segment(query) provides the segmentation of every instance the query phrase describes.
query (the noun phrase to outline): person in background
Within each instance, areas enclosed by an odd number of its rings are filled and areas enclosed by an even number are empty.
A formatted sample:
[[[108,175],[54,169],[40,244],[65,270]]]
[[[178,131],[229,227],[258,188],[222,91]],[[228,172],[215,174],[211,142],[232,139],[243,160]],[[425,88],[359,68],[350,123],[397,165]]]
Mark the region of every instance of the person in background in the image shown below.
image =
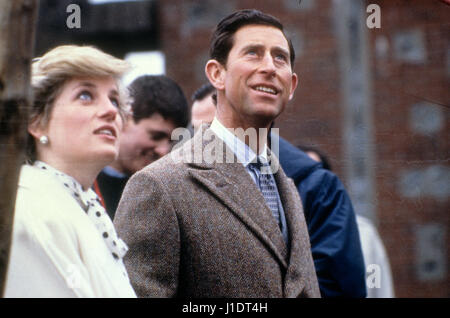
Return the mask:
[[[335,175],[320,168],[320,164],[310,159],[307,155],[296,148],[280,136],[275,136],[279,142],[279,155],[280,163],[287,176],[293,179],[301,197],[308,227],[313,257],[322,297],[365,297],[365,270],[354,213],[350,200],[343,186]],[[205,97],[202,93],[207,86],[202,86],[194,96],[203,96],[194,99],[200,99],[202,103],[196,105],[192,112],[192,123],[195,129],[202,123],[212,123],[216,110],[214,97],[215,91],[210,89]],[[325,169],[330,166],[325,160],[322,164]],[[325,200],[323,196],[328,196],[337,200]]]
[[[366,269],[370,269],[369,266],[376,265],[375,270],[380,270],[379,274],[380,278],[379,285],[367,286],[367,298],[394,298],[394,291],[391,271],[388,257],[385,248],[376,228],[370,219],[356,213],[356,219],[359,231],[359,237],[361,242],[364,261]],[[299,146],[298,148],[305,152],[309,157],[316,161],[321,163],[324,169],[332,171],[332,167],[326,155],[316,148],[307,146]],[[373,270],[366,270],[366,279],[370,279]]]
[[[382,240],[373,222],[368,218],[357,214],[356,218],[359,230],[366,269],[366,279],[368,280],[367,289],[367,298],[391,298],[395,297],[390,263]],[[373,273],[377,273],[378,277],[371,277]],[[376,281],[379,277],[379,283]]]
[[[210,83],[206,83],[199,88],[195,91],[191,98],[193,103],[191,109],[191,123],[194,129],[195,130],[199,128],[203,122],[209,124],[213,121],[215,115],[216,109],[215,101],[213,100],[213,96],[215,92],[215,88]]]
[[[125,262],[138,295],[142,297],[178,297],[185,298],[218,297],[320,297],[306,226],[299,196],[293,184],[280,168],[273,172],[269,167],[279,167],[277,158],[267,147],[267,135],[271,122],[282,112],[294,93],[297,83],[297,75],[292,71],[295,55],[292,45],[284,33],[282,24],[275,18],[256,10],[240,10],[226,17],[218,24],[211,42],[210,58],[205,67],[205,73],[217,92],[217,114],[209,128],[198,129],[196,135],[175,151],[135,174],[126,185],[114,223],[130,247],[130,254]],[[256,144],[236,135],[237,128],[252,129],[260,134]],[[213,158],[208,156],[211,147],[217,150]],[[232,163],[225,158],[226,154],[231,154]],[[192,159],[198,155],[202,155],[201,160]]]
[[[28,125],[27,158],[30,164],[22,165],[17,194],[11,251],[4,297],[136,297],[122,260],[128,249],[127,245],[118,237],[112,222],[99,202],[98,198],[91,187],[97,175],[103,167],[115,160],[118,154],[123,119],[129,111],[127,93],[121,86],[119,78],[128,68],[128,64],[95,48],[68,45],[56,47],[32,63],[32,87],[34,95],[34,103],[31,110]]]
[[[132,100],[132,116],[127,117],[120,142],[120,149],[118,158],[112,163],[101,171],[97,179],[96,191],[102,198],[112,220],[124,188],[131,175],[167,154],[171,151],[172,146],[171,135],[173,130],[178,127],[186,127],[190,120],[189,106],[182,90],[176,82],[164,75],[145,75],[134,80],[129,87]]]
[[[293,179],[302,200],[309,232],[316,272],[318,277],[321,293],[324,298],[344,297],[363,298],[367,296],[366,287],[364,262],[356,219],[351,201],[342,183],[336,175],[330,171],[323,168],[321,163],[310,158],[307,154],[275,134],[271,134],[271,142],[272,146],[279,149],[280,155],[280,163],[288,176]],[[273,144],[278,141],[278,145]]]

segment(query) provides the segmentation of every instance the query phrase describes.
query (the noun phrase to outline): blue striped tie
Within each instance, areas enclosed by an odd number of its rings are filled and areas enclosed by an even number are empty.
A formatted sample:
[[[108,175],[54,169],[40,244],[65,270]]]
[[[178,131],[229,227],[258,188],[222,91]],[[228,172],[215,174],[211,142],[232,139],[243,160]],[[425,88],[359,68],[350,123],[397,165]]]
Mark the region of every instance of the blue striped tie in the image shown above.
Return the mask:
[[[278,204],[278,195],[275,181],[270,169],[270,165],[268,162],[262,163],[258,156],[257,163],[250,163],[249,165],[256,174],[259,188],[263,195],[267,204],[271,211],[273,216],[277,222],[277,223],[281,228],[280,216]]]

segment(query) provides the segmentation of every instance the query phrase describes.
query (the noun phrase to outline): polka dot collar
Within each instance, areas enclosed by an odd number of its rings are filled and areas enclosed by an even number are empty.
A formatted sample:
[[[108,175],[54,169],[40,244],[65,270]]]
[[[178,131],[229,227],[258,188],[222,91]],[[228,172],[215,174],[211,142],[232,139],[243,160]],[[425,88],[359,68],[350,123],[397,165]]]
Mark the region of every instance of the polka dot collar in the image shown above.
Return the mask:
[[[100,200],[95,192],[91,189],[84,191],[80,183],[68,175],[61,172],[47,164],[41,161],[36,161],[33,166],[46,171],[50,174],[56,177],[77,202],[86,213],[94,224],[105,243],[111,252],[112,257],[117,260],[122,259],[128,250],[127,245],[118,237],[113,224],[100,202]]]

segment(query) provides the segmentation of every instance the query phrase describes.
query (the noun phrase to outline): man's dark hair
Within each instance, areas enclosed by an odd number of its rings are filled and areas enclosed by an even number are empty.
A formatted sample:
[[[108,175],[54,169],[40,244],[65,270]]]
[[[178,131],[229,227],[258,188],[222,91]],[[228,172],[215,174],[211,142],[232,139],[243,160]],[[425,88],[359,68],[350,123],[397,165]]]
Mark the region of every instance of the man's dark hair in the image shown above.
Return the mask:
[[[217,103],[217,96],[215,88],[211,83],[205,83],[199,88],[195,91],[191,98],[193,102],[202,100],[207,96],[212,93],[213,93],[211,97],[215,106]]]
[[[248,25],[263,25],[272,26],[282,31],[288,43],[290,56],[291,67],[293,70],[295,57],[295,52],[291,40],[286,35],[284,31],[284,27],[278,19],[270,15],[266,14],[254,9],[246,9],[235,12],[221,20],[214,31],[211,41],[210,48],[210,58],[216,60],[220,63],[225,66],[227,61],[228,55],[233,45],[233,39],[235,32],[242,27]]]
[[[186,127],[190,121],[190,112],[187,100],[182,90],[178,84],[167,76],[161,75],[156,76],[152,75],[144,75],[134,80],[129,86],[130,94],[133,99],[132,107],[133,113],[133,119],[137,124],[141,119],[150,118],[153,114],[158,113],[165,119],[169,119],[173,121],[176,127]]]
[[[214,92],[215,91],[215,87],[211,84],[209,83],[205,83],[194,92],[191,98],[192,101],[199,101],[203,99],[208,95]]]
[[[312,152],[316,153],[319,157],[321,161],[323,168],[327,170],[332,171],[332,167],[330,162],[327,156],[320,150],[312,146],[302,145],[297,146],[297,148],[298,148],[304,152],[306,153],[308,152]]]

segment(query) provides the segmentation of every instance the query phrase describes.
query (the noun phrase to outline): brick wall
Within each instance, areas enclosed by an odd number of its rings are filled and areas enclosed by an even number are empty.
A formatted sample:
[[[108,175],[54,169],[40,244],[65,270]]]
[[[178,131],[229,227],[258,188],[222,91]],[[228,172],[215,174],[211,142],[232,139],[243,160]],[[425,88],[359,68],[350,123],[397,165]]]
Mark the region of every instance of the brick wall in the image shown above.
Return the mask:
[[[449,163],[449,128],[450,77],[448,56],[450,48],[448,18],[450,7],[438,1],[417,1],[376,1],[382,9],[382,28],[370,32],[375,127],[378,218],[379,231],[383,238],[392,264],[397,295],[404,297],[450,297],[450,281],[448,273],[449,246],[449,186],[450,180]],[[430,233],[428,238],[421,235],[425,231]]]

